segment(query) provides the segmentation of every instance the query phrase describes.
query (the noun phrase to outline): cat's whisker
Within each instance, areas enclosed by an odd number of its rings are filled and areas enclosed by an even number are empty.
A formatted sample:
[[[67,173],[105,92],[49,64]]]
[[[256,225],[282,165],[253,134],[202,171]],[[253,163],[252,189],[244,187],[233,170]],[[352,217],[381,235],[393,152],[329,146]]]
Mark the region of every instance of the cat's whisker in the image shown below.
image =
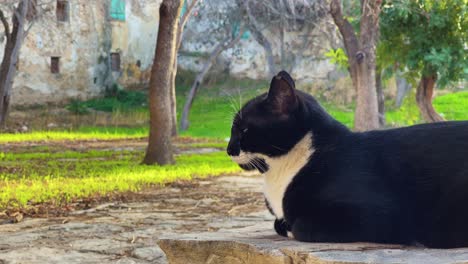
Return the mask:
[[[230,95],[228,95],[228,99],[230,103],[230,107],[233,109],[234,113],[235,113],[239,112],[240,108],[240,106],[238,109],[236,101],[234,98],[234,96]]]
[[[270,146],[279,150],[283,151],[287,151],[288,150],[279,147],[272,144],[270,144]]]
[[[256,164],[256,168],[261,169],[259,170],[264,170],[264,166],[257,160],[254,159],[254,163]]]
[[[233,115],[227,115],[222,119],[223,121],[223,123],[227,123],[231,124],[233,123],[235,118],[235,114]]]
[[[242,118],[242,112],[240,110],[242,107],[242,95],[240,89],[238,89],[239,99],[239,110],[241,120]]]
[[[266,164],[265,164],[259,160],[255,158],[251,160],[256,166],[256,167],[262,171],[266,171],[267,169]]]

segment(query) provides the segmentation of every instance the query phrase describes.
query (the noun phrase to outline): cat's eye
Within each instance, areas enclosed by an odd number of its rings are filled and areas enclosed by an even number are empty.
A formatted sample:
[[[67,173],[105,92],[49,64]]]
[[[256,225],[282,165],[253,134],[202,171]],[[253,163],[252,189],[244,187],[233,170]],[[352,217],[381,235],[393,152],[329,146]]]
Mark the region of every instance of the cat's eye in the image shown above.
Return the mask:
[[[243,134],[247,133],[248,129],[249,128],[244,128],[242,131]]]

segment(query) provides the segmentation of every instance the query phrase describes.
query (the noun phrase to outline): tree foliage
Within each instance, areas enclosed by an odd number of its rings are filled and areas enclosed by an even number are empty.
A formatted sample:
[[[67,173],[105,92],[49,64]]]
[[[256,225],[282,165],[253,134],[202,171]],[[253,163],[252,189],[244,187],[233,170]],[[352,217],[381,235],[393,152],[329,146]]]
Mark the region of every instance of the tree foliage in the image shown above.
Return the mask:
[[[464,0],[387,0],[382,9],[381,22],[381,42],[379,46],[379,62],[387,67],[388,71],[402,70],[407,72],[406,76],[408,80],[414,84],[418,78],[436,73],[438,77],[438,86],[442,87],[454,81],[468,77],[467,45],[468,22],[467,11],[468,2]]]

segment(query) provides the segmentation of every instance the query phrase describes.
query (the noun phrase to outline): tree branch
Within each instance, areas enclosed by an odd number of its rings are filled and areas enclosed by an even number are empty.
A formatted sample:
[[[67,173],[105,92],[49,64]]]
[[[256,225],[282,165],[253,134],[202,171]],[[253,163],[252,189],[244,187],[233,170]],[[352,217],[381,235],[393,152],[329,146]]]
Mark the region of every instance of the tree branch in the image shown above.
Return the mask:
[[[250,1],[244,1],[243,4],[244,7],[248,17],[249,28],[255,38],[255,39],[264,49],[266,54],[265,54],[267,59],[269,71],[269,74],[272,76],[276,74],[276,66],[274,61],[274,57],[271,44],[270,42],[265,36],[262,32],[259,25],[257,21],[252,13],[250,6]]]
[[[9,39],[11,35],[10,28],[9,29],[9,24],[2,10],[0,10],[0,19],[2,23],[5,30],[5,35],[7,39]]]
[[[183,30],[190,16],[192,11],[196,4],[197,4],[198,0],[191,0],[193,1],[189,4],[188,5],[186,11],[183,15],[179,22],[179,25],[177,35],[176,50],[178,51],[181,45],[182,41],[182,36]],[[189,0],[185,0],[187,1]]]
[[[186,130],[189,126],[189,113],[196,95],[200,87],[203,82],[206,75],[211,68],[215,64],[218,57],[222,52],[234,46],[241,38],[244,32],[245,27],[241,23],[239,31],[236,37],[232,36],[227,30],[226,34],[228,35],[225,39],[218,43],[210,54],[208,59],[205,63],[200,73],[196,77],[187,97],[183,110],[181,118],[181,130]]]
[[[347,52],[348,58],[350,61],[350,63],[354,63],[356,60],[356,56],[359,50],[359,44],[358,39],[351,24],[350,24],[348,20],[343,17],[340,0],[331,0],[330,7],[330,12],[333,18],[335,23],[340,31],[344,41],[345,48]]]

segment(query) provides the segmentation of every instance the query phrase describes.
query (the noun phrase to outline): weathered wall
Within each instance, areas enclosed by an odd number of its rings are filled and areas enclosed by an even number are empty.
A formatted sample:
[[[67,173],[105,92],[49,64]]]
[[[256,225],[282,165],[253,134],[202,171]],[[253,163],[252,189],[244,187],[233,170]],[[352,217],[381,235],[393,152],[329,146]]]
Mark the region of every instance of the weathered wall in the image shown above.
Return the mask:
[[[69,14],[70,18],[68,22],[58,22],[56,15],[56,2],[50,4],[49,9],[32,27],[21,50],[19,66],[12,93],[12,101],[14,105],[58,102],[70,98],[85,98],[102,93],[106,86],[112,84],[115,80],[124,85],[143,83],[148,81],[142,75],[150,66],[152,61],[157,32],[159,1],[139,0],[127,1],[125,11],[126,21],[116,21],[108,19],[108,6],[105,1],[73,0],[70,3]],[[110,72],[110,52],[119,52],[121,57],[121,72]],[[60,57],[60,74],[51,73],[51,57]],[[0,43],[0,58],[3,57],[3,47],[4,43]],[[136,65],[140,61],[140,68]]]
[[[120,52],[122,55],[122,70],[118,75],[118,82],[124,86],[128,86],[144,84],[148,83],[149,79],[149,75],[153,60],[157,36],[159,16],[159,7],[161,0],[154,1],[150,0],[132,0],[127,3],[126,9],[127,17],[126,22],[112,21],[112,52]],[[136,64],[140,61],[140,67]]]

